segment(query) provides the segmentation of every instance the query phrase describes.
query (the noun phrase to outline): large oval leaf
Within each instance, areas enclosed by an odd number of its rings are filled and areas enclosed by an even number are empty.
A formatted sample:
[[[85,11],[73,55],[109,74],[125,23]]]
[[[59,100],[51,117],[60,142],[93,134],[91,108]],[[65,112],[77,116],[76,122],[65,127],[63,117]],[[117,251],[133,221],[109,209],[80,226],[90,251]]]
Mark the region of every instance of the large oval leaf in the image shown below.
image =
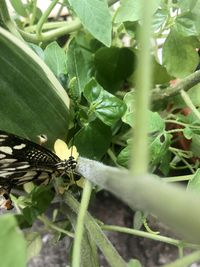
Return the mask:
[[[65,91],[51,71],[41,59],[24,43],[0,27],[0,108],[0,129],[12,132],[22,136],[31,138],[32,140],[36,140],[38,134],[46,134],[50,145],[57,138],[65,139],[69,122],[69,114],[68,110],[69,104],[69,99]]]

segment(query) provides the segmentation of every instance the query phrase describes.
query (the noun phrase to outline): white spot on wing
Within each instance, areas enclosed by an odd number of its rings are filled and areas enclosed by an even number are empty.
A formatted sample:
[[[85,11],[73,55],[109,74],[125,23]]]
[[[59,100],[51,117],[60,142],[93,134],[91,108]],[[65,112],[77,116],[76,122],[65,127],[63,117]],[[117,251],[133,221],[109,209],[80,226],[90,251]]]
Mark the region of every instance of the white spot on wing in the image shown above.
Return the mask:
[[[0,146],[0,151],[10,155],[12,155],[12,148],[8,146]]]
[[[6,155],[4,154],[0,154],[0,159],[2,159],[6,157]]]
[[[4,159],[3,162],[8,163],[12,163],[17,161],[17,159]]]
[[[12,148],[17,149],[21,149],[25,147],[26,145],[22,143],[23,144],[17,145],[16,145]]]
[[[4,177],[9,176],[15,173],[14,171],[12,172],[8,171],[10,172],[3,172],[1,173],[0,171],[0,177]]]
[[[25,169],[30,167],[30,165],[28,164],[25,165],[17,166],[16,169]]]
[[[30,181],[31,180],[37,175],[37,171],[28,171],[26,174],[20,177],[16,177],[16,180],[19,180],[19,184],[21,184],[22,182],[22,184],[26,181]]]
[[[4,139],[8,137],[8,135],[1,134],[0,137],[0,138],[4,138]]]
[[[7,162],[7,166],[11,164],[12,163],[16,162],[17,160],[18,159],[13,159],[5,158],[6,156],[6,154],[4,158],[2,157],[1,156],[2,155],[4,154],[0,154],[0,159],[0,164],[6,164]]]

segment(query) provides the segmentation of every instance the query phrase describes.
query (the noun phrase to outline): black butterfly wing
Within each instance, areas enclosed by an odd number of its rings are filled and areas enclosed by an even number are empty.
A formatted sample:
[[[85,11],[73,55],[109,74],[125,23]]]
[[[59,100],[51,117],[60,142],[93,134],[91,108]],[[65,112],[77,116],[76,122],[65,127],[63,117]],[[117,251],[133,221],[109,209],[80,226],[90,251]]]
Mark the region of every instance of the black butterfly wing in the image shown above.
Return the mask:
[[[28,140],[6,132],[0,130],[0,185],[12,187],[16,185],[23,184],[27,182],[35,180],[38,181],[48,180],[51,179],[53,173],[56,172],[56,164],[60,162],[60,159],[53,153],[47,149],[35,143]]]

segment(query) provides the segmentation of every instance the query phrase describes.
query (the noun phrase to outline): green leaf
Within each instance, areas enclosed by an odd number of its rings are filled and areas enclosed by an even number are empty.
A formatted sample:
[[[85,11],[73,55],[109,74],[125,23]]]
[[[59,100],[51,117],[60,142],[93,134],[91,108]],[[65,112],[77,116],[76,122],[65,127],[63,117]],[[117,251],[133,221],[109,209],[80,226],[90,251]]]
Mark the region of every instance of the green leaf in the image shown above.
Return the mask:
[[[117,23],[121,23],[127,21],[136,21],[141,19],[141,15],[143,7],[143,2],[140,0],[123,0],[125,1],[121,1],[121,4],[118,10],[115,18],[115,22]],[[152,7],[154,13],[155,12],[159,5],[160,1],[161,0],[156,0],[152,1],[153,9]]]
[[[81,94],[85,86],[89,81],[91,78],[91,70],[93,65],[92,63],[93,59],[92,57],[92,53],[89,51],[90,47],[87,50],[87,47],[86,40],[82,40],[81,45],[77,42],[81,41],[76,39],[78,38],[74,39],[70,42],[67,54],[67,66],[70,80],[71,80],[75,77],[76,79],[74,87],[73,85],[73,90],[70,92],[75,99],[81,97]]]
[[[165,123],[164,121],[158,113],[156,112],[149,111],[148,113],[149,117],[149,125],[148,129],[149,133],[157,132],[160,133],[163,131],[164,131],[165,127]]]
[[[197,84],[197,85],[191,88],[188,92],[190,98],[193,104],[193,105],[198,106],[199,106],[200,100],[200,84]],[[173,98],[174,107],[179,108],[177,109],[184,108],[185,108],[185,103],[181,96],[179,95],[175,96]],[[197,123],[195,117],[190,120],[190,123],[195,123],[193,122]],[[186,123],[186,121],[188,117],[187,115],[184,120]]]
[[[194,156],[199,157],[200,157],[200,149],[199,151],[200,143],[200,136],[198,134],[194,134],[194,132],[192,136],[192,141],[190,146],[190,150],[192,151]]]
[[[27,9],[25,4],[22,4],[24,3],[20,0],[10,0],[10,2],[12,5],[17,14],[23,17],[27,17],[28,15]]]
[[[165,128],[165,122],[157,112],[153,112],[149,110],[148,113],[148,132],[151,133],[157,132],[161,133]],[[132,127],[134,127],[135,113],[135,112],[131,110],[134,109],[134,105],[131,106],[130,104],[131,102],[131,98],[134,102],[134,94],[128,93],[127,93],[124,99],[124,100],[127,105],[127,110],[123,117],[122,116],[122,121],[124,122]]]
[[[110,126],[111,126],[115,123],[121,118],[124,113],[126,109],[126,107],[122,100],[119,99],[113,95],[104,90],[95,80],[96,79],[91,79],[91,81],[85,86],[84,91],[84,96],[90,104],[90,111],[91,113],[95,113],[98,118],[104,123]]]
[[[107,46],[111,46],[111,33],[112,29],[111,16],[109,12],[109,9],[106,1],[104,0],[98,1],[100,0],[69,0],[69,2],[73,9],[74,10],[84,26],[94,37]]]
[[[31,225],[37,217],[38,216],[43,213],[46,210],[53,199],[54,195],[53,189],[47,186],[36,186],[31,192],[28,196],[28,199],[23,199],[24,203],[27,205],[22,211],[23,214],[26,221]]]
[[[29,47],[31,47],[32,50],[43,60],[44,60],[44,53],[43,49],[39,46],[32,43],[28,43]]]
[[[135,259],[131,259],[128,263],[127,267],[142,267],[142,265],[139,260]]]
[[[58,42],[52,42],[45,48],[44,53],[44,60],[45,62],[49,67],[55,75],[57,77],[62,74],[66,74],[67,73],[66,62],[66,56],[64,50],[56,43]]]
[[[3,267],[7,267],[16,266],[25,267],[26,265],[26,245],[25,240],[22,233],[17,226],[17,224],[16,220],[13,215],[7,214],[8,215],[4,215],[0,216],[0,252],[1,266]]]
[[[171,139],[171,135],[164,133],[161,137],[160,134],[156,136],[151,136],[149,141],[150,141],[149,147],[150,153],[149,152],[150,158],[150,160],[153,165],[157,165],[157,164],[162,162],[163,157],[164,157],[168,150],[168,148],[170,144]]]
[[[189,127],[185,127],[183,131],[183,134],[185,138],[189,140],[192,139],[193,133],[192,131]]]
[[[46,134],[49,142],[48,145],[52,145],[56,138],[65,139],[69,122],[69,113],[68,109],[69,105],[69,99],[65,91],[48,67],[46,65],[28,46],[5,30],[0,28],[0,104],[1,108],[0,113],[1,118],[3,118],[0,122],[0,129],[6,130],[27,138],[28,137],[35,141],[38,141],[37,135],[42,134]]]
[[[27,233],[25,237],[26,237],[27,245],[27,261],[28,261],[34,257],[38,255],[42,247],[42,240],[40,234],[37,232],[29,232],[31,233]]]
[[[166,20],[168,16],[168,10],[163,8],[161,9],[160,7],[155,13],[153,17],[152,27],[153,31],[157,31],[164,23]]]
[[[172,154],[168,149],[165,154],[162,156],[161,161],[159,168],[164,175],[167,176],[169,174],[170,168],[170,162],[172,158]]]
[[[199,168],[193,176],[191,180],[190,179],[187,186],[187,190],[192,191],[196,191],[194,192],[200,193],[200,170]]]
[[[154,57],[152,61],[153,69],[153,83],[156,84],[160,84],[167,83],[171,80],[174,78],[170,75],[168,73],[165,67],[158,63],[155,59]]]
[[[133,223],[134,229],[139,230],[140,230],[143,225],[144,221],[144,213],[141,211],[136,211],[134,215],[134,219]]]
[[[190,10],[190,11],[193,10],[196,6],[196,4],[200,1],[198,0],[180,0],[178,4],[182,12]]]
[[[185,12],[187,13],[183,13],[176,17],[175,24],[175,28],[178,33],[184,36],[197,36],[198,34],[196,26],[196,15],[190,12]]]
[[[74,139],[74,143],[78,150],[80,155],[86,157],[93,159],[99,160],[105,153],[109,147],[111,140],[111,129],[99,120],[97,118],[96,120],[91,122],[84,125],[79,132],[75,135]]]
[[[128,145],[120,151],[120,152],[117,157],[117,163],[127,168],[129,167],[129,163],[131,155],[131,144],[130,146],[131,140],[126,141],[128,142]]]
[[[110,92],[114,92],[118,90],[122,84],[123,81],[127,78],[133,73],[135,57],[133,52],[128,48],[124,47],[125,48],[112,47],[108,48],[105,47],[101,48],[95,53],[94,62],[97,71],[96,74],[96,78],[99,83],[104,87],[104,89]]]
[[[197,52],[195,50],[196,43],[196,39],[183,37],[174,29],[172,29],[169,34],[164,44],[163,49],[163,62],[169,74],[175,77],[179,77],[182,78],[188,75],[193,72],[194,72],[199,61],[199,57]]]

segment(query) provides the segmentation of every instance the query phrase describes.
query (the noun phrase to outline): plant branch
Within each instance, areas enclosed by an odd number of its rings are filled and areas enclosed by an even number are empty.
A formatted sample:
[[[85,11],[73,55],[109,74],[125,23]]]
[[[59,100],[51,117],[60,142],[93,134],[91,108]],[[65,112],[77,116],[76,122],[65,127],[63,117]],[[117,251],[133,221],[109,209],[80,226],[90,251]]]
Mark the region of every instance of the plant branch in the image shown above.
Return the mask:
[[[38,219],[42,222],[48,227],[54,230],[64,234],[70,237],[74,238],[74,234],[57,226],[50,221],[49,220],[48,218],[43,215],[39,216],[38,215]]]
[[[37,24],[37,28],[36,30],[38,38],[40,36],[42,31],[42,27],[45,22],[48,18],[49,15],[55,6],[58,2],[60,0],[53,0],[46,10],[42,15],[38,23]]]
[[[193,174],[191,175],[186,175],[178,176],[163,178],[164,183],[165,182],[177,182],[188,181],[192,179],[194,175]]]
[[[176,86],[171,86],[167,88],[162,90],[160,89],[154,89],[152,92],[152,101],[156,102],[157,101],[163,100],[168,98],[179,94],[181,90],[187,91],[200,82],[200,70],[198,70],[180,81],[178,83]]]
[[[49,31],[41,34],[40,35],[28,33],[19,29],[20,34],[21,34],[26,41],[34,43],[46,42],[57,38],[64,35],[64,34],[68,34],[75,31],[79,30],[82,26],[82,25],[79,19],[75,19],[75,20],[68,23],[66,21],[66,26]]]
[[[157,241],[162,242],[173,245],[179,247],[179,246],[183,247],[187,247],[195,249],[199,249],[200,248],[199,245],[195,245],[190,243],[183,242],[182,240],[178,240],[173,238],[168,237],[154,234],[143,231],[130,228],[113,225],[102,225],[101,229],[108,231],[115,231],[119,232],[133,235],[146,238]]]
[[[159,220],[168,225],[184,239],[188,242],[192,242],[200,244],[199,228],[200,222],[200,215],[199,211],[200,203],[200,196],[194,192],[187,191],[180,186],[174,184],[164,183],[162,180],[150,175],[146,175],[134,177],[125,169],[121,170],[117,168],[106,166],[98,162],[80,157],[78,161],[77,171],[87,179],[105,189],[111,192],[128,204],[131,208],[149,212],[157,216]]]

